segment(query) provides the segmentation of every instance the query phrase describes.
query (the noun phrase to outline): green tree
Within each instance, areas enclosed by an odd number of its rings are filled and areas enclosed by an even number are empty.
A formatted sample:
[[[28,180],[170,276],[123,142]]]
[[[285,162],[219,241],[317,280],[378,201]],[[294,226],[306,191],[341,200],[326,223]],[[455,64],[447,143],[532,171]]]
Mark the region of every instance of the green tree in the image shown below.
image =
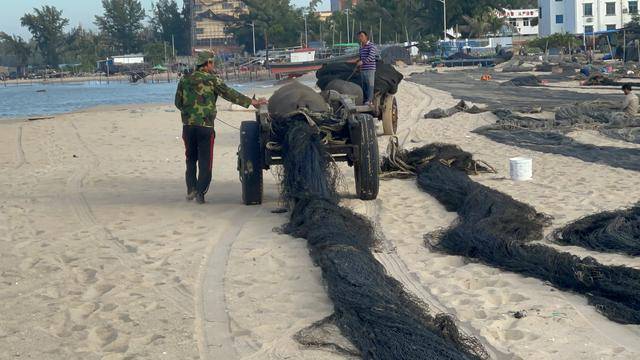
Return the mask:
[[[299,45],[301,37],[304,31],[303,10],[293,7],[289,0],[244,0],[249,9],[248,13],[240,14],[238,20],[228,27],[227,32],[233,35],[241,45],[244,45],[247,50],[252,49],[252,32],[251,23],[255,24],[256,44],[256,49],[264,49],[267,39],[270,47],[283,47]]]
[[[165,44],[161,42],[154,42],[144,45],[144,53],[145,61],[153,65],[164,64]]]
[[[527,47],[532,47],[541,49],[570,47],[575,48],[580,46],[582,42],[575,35],[569,34],[563,34],[558,33],[545,37],[539,38],[532,40],[527,43]]]
[[[153,16],[151,20],[151,24],[153,29],[156,34],[156,38],[171,44],[172,40],[175,42],[176,50],[179,54],[189,54],[189,37],[190,33],[189,22],[189,14],[185,13],[184,8],[181,10],[175,0],[159,0],[159,2],[153,5]]]
[[[63,29],[69,23],[68,19],[62,16],[62,11],[52,6],[42,6],[41,9],[34,8],[32,13],[25,14],[21,19],[21,24],[29,29],[47,65],[56,66],[59,64],[59,49],[63,42]]]
[[[104,38],[92,31],[87,30],[80,26],[70,30],[65,36],[65,42],[64,51],[62,57],[65,63],[81,63],[81,70],[90,71],[96,68],[96,60],[103,59],[107,56],[107,45]]]
[[[27,64],[32,52],[31,46],[25,41],[22,37],[14,35],[9,35],[3,32],[0,32],[0,40],[4,48],[8,53],[12,54],[15,58],[15,64],[18,69],[18,73],[24,75]]]
[[[102,0],[102,5],[104,9],[104,16],[95,16],[95,23],[98,27],[108,38],[118,50],[125,54],[139,51],[141,41],[140,36],[143,29],[143,21],[145,17],[145,12],[141,4],[138,0]]]

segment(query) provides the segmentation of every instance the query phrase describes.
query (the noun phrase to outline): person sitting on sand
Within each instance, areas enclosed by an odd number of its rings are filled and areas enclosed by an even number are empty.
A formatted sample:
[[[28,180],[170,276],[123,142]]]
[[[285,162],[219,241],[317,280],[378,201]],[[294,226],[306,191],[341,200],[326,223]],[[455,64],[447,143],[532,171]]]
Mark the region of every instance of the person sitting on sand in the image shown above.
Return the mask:
[[[217,114],[216,103],[218,95],[229,101],[247,108],[252,105],[256,108],[267,102],[263,99],[257,100],[248,97],[227,86],[219,77],[214,74],[214,66],[213,53],[203,52],[198,54],[197,68],[195,72],[182,77],[178,85],[175,97],[175,106],[180,110],[183,126],[182,136],[185,145],[186,163],[186,170],[187,200],[196,199],[199,204],[205,203],[205,195],[209,188],[212,176],[212,161],[215,136],[214,123]],[[196,178],[196,165],[198,169],[198,175]]]
[[[626,115],[635,117],[638,112],[640,102],[637,96],[632,92],[632,88],[630,84],[625,84],[622,86],[622,90],[625,94],[625,98],[622,105],[622,109]]]

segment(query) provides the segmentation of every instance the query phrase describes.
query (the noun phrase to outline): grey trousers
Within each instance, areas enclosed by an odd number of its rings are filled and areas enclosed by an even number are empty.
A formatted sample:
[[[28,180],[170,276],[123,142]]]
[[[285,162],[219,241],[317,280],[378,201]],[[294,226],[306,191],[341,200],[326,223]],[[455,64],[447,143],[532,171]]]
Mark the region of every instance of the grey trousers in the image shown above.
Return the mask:
[[[373,101],[374,94],[375,74],[376,70],[362,70],[361,73],[362,84],[364,99],[365,104]]]

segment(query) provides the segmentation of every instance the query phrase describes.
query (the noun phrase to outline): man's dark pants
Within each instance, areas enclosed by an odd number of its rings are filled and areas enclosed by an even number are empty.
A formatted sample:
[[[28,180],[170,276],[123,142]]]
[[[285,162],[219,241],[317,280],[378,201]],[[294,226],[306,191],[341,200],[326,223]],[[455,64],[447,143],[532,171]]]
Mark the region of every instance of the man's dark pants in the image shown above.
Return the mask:
[[[215,138],[215,132],[213,128],[200,126],[188,125],[183,125],[183,138],[185,146],[186,164],[186,183],[189,194],[195,190],[198,194],[207,194],[212,177],[213,153]],[[196,169],[199,171],[196,177]]]

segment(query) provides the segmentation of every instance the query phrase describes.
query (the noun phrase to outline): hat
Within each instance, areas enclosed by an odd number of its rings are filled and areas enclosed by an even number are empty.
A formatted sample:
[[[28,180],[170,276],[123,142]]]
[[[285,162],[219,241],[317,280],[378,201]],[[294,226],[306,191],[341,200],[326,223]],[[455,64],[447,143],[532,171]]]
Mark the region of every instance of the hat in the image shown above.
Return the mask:
[[[211,61],[212,63],[214,60],[214,54],[210,52],[206,51],[202,51],[204,52],[199,52],[197,55],[197,60],[196,65],[200,66],[205,64]]]

